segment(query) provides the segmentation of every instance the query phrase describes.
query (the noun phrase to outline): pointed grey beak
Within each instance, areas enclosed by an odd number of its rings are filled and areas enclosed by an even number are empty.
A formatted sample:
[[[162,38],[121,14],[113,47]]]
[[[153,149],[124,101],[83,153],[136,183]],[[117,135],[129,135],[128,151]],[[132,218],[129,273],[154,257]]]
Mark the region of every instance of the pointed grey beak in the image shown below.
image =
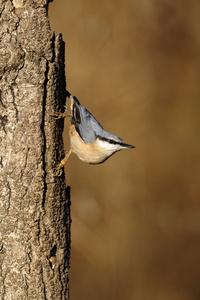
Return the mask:
[[[121,144],[121,145],[126,148],[132,149],[130,148],[137,148],[135,146],[124,143]]]

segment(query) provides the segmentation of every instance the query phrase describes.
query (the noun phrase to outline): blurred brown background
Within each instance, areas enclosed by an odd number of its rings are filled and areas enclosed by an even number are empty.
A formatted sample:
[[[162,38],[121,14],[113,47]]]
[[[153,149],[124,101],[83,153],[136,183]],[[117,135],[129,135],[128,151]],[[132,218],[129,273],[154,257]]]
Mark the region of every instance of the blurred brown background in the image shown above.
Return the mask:
[[[66,77],[69,91],[79,99],[82,105],[89,109],[100,122],[105,129],[120,136],[128,143],[135,145],[136,149],[123,151],[114,155],[104,164],[97,166],[87,165],[72,155],[65,168],[67,181],[72,188],[72,244],[70,278],[71,300],[150,300],[200,300],[200,141],[199,137],[200,125],[200,1],[140,0],[75,0],[55,0],[50,6],[50,18],[52,31],[62,32],[66,45]],[[65,141],[67,150],[69,145],[66,121]]]

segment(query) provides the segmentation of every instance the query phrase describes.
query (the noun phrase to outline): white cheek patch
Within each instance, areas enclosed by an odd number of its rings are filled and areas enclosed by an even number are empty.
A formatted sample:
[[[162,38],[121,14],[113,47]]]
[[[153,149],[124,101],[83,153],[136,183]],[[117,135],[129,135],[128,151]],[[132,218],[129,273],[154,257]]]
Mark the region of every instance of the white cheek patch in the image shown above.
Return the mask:
[[[98,145],[103,149],[106,151],[110,152],[114,152],[120,150],[121,148],[121,146],[116,144],[110,144],[110,143],[103,140],[98,139]]]

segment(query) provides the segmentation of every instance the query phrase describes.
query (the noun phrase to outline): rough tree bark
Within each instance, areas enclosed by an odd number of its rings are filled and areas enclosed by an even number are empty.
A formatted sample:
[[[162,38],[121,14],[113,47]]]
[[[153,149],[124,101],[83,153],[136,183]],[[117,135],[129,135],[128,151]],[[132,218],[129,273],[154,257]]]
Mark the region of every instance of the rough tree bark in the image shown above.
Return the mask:
[[[47,12],[48,6],[47,0],[0,0],[0,173],[0,299],[4,300],[43,299],[68,299],[68,275],[70,248],[70,212],[69,187],[66,188],[64,175],[60,177],[55,177],[55,169],[59,160],[64,156],[62,138],[63,124],[62,120],[57,121],[49,115],[53,112],[61,110],[65,102],[64,47],[64,43],[60,34],[51,34]]]

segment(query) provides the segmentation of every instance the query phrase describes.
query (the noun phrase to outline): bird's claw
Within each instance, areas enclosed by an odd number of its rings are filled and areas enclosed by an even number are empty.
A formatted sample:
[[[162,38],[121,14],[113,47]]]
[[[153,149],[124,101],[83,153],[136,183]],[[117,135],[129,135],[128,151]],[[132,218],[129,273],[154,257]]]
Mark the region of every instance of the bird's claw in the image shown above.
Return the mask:
[[[62,174],[62,169],[58,168],[55,169],[57,170],[55,175],[56,177],[60,177]]]
[[[54,114],[50,114],[50,116],[55,117],[57,119],[66,118],[64,117],[69,117],[71,116],[65,113],[57,112],[52,113]]]
[[[64,113],[60,112],[55,112],[54,110],[53,114],[50,114],[50,116],[55,117],[57,119],[68,117],[72,117],[70,116],[72,115],[68,114],[67,115],[68,107],[64,106],[65,108],[65,109]]]
[[[62,175],[63,171],[63,166],[61,166],[59,165],[56,169],[56,175],[54,175],[60,177]]]

